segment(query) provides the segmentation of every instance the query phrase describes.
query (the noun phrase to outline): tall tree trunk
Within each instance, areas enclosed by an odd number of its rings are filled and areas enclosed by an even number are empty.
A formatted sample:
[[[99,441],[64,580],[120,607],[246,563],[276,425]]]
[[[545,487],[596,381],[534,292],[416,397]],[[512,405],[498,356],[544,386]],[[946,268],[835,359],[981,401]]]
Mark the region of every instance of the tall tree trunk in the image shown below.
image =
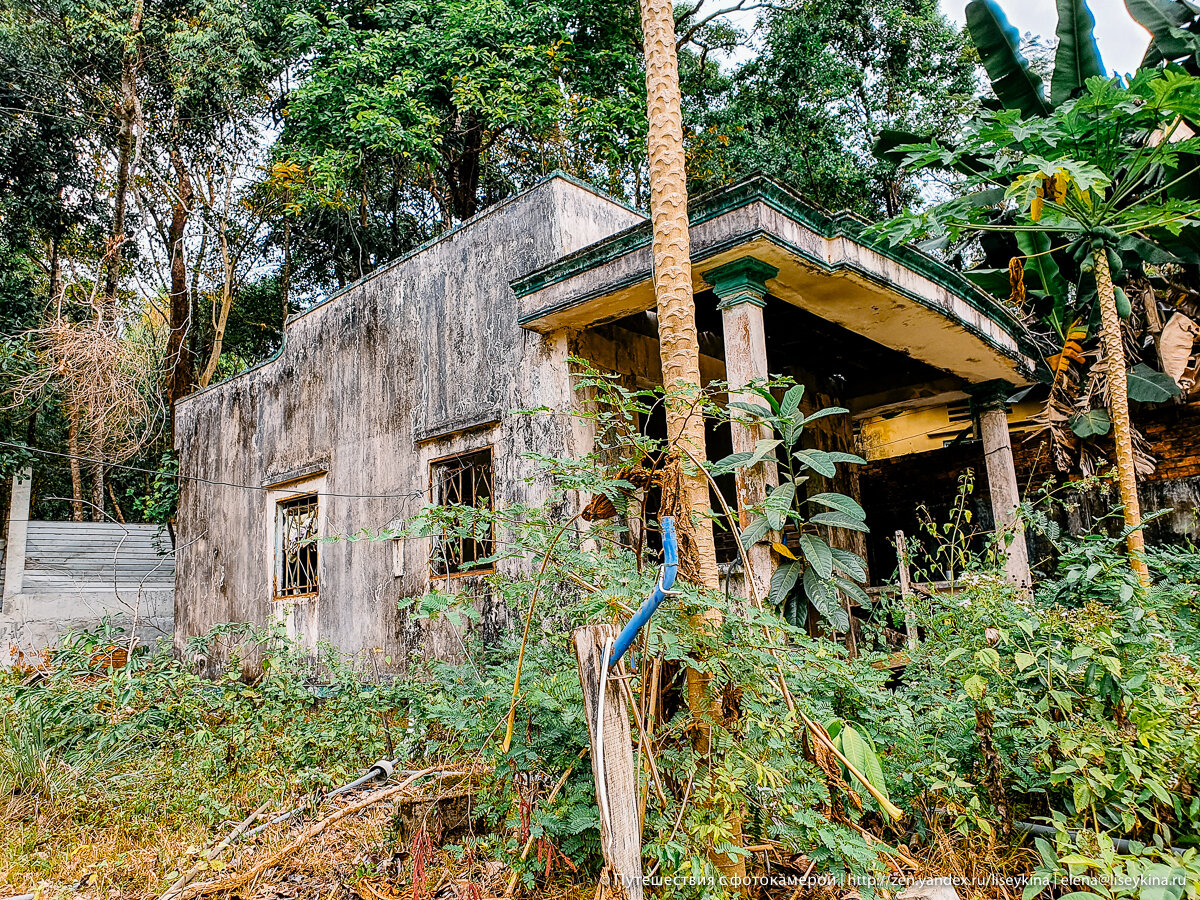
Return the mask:
[[[1143,586],[1149,586],[1150,580],[1144,554],[1145,549],[1136,479],[1127,387],[1126,363],[1119,315],[1117,311],[1113,283],[1106,250],[1102,247],[1093,252],[1094,265],[1101,315],[1101,341],[1105,357],[1109,413],[1112,420],[1119,488],[1126,528],[1137,529],[1130,533],[1127,542],[1131,565]]]
[[[219,225],[219,241],[221,249],[223,269],[223,281],[221,302],[214,329],[214,335],[209,357],[199,380],[200,387],[207,387],[216,371],[222,350],[224,336],[234,296],[235,261],[230,251],[225,223],[223,219]]]
[[[648,103],[648,152],[654,274],[668,439],[699,461],[706,459],[704,424],[699,404],[701,383],[688,234],[686,175],[673,10],[671,0],[640,0]],[[679,474],[683,513],[679,522],[682,576],[706,588],[720,588],[711,522],[700,514],[709,508],[709,488],[704,474],[685,464]],[[707,755],[710,749],[708,722],[720,716],[720,701],[712,697],[708,676],[690,667],[687,673],[688,704],[697,725],[696,750]],[[713,863],[728,877],[743,876],[745,869],[742,857],[712,852]],[[721,627],[721,613],[711,608],[691,623],[700,632]],[[733,812],[726,823],[735,843],[741,844],[740,814]]]
[[[79,449],[78,425],[79,417],[78,410],[72,405],[68,405],[67,409],[68,425],[68,451],[70,458],[69,462],[72,488],[72,521],[84,521],[82,474]]]
[[[93,469],[92,502],[92,520],[96,522],[103,522],[105,518],[105,466],[101,463],[95,463]]]
[[[120,101],[117,111],[119,121],[117,179],[114,191],[114,206],[112,230],[105,260],[105,273],[102,305],[98,315],[99,324],[104,325],[107,316],[115,319],[118,287],[125,240],[125,220],[135,143],[134,130],[139,108],[136,79],[140,63],[140,51],[138,47],[143,14],[142,0],[137,0],[129,24],[130,38],[123,57],[120,91]]]
[[[174,403],[192,391],[194,384],[194,370],[188,334],[191,327],[191,302],[187,282],[187,270],[184,240],[193,194],[191,180],[179,150],[173,147],[170,154],[177,179],[177,193],[168,230],[168,238],[170,261],[169,332],[165,354],[167,370],[167,398],[174,423]]]

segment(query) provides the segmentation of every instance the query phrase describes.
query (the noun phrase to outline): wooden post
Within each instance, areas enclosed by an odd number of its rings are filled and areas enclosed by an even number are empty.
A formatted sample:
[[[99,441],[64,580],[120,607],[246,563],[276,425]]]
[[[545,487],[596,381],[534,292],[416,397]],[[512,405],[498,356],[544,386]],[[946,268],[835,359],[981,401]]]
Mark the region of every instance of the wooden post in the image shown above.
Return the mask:
[[[912,590],[905,535],[902,530],[896,530],[894,537],[897,551],[898,565],[898,578],[904,617],[907,649],[911,651],[917,648],[918,638],[915,617],[911,608],[911,602]]]
[[[767,293],[766,281],[778,275],[778,268],[751,257],[745,257],[704,272],[704,279],[713,286],[722,315],[726,376],[729,388],[729,400],[755,401],[754,395],[739,395],[738,390],[753,381],[767,379],[768,371],[763,314]],[[761,504],[778,481],[776,464],[768,459],[751,468],[738,469],[735,476],[739,525],[744,530],[749,524],[749,508]],[[768,537],[747,549],[746,555],[754,575],[756,593],[761,602],[767,597],[774,566]],[[759,440],[770,437],[763,426],[749,427],[734,421],[730,425],[732,449],[735,453],[752,452]]]
[[[603,696],[600,690],[602,674],[607,664],[605,645],[616,637],[616,630],[609,625],[579,627],[571,635],[578,663],[591,748],[591,756],[599,809],[602,850],[606,864],[600,883],[607,888],[602,896],[638,900],[643,898],[640,818],[638,804],[638,779],[634,764],[630,724],[620,683],[611,676],[607,678]],[[603,697],[602,735],[597,726],[597,715]]]
[[[992,509],[996,532],[1013,532],[1013,538],[1007,549],[1004,568],[1009,580],[1020,587],[1029,587],[1031,580],[1027,547],[1022,524],[1018,515],[1020,500],[1005,401],[1008,385],[988,383],[972,389],[972,404],[978,414]]]

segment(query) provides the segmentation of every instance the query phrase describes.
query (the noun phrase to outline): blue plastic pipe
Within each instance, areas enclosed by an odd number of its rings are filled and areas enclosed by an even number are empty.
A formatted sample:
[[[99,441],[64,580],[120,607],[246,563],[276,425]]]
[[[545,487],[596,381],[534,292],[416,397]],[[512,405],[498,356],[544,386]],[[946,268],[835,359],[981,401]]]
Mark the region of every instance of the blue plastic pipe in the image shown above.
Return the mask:
[[[641,628],[646,624],[671,589],[677,577],[679,558],[674,519],[670,516],[661,518],[664,558],[664,564],[660,579],[647,599],[635,613],[620,633],[614,643],[608,663],[609,667],[615,666],[633,642]]]

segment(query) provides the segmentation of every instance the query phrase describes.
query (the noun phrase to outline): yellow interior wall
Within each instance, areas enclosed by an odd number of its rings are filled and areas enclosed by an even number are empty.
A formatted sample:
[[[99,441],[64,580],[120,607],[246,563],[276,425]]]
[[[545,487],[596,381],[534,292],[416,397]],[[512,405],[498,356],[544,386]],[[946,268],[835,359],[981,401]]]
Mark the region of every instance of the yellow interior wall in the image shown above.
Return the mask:
[[[968,403],[965,399],[962,403],[903,410],[885,415],[865,418],[858,423],[861,452],[869,462],[938,449],[953,440],[972,424]],[[1031,420],[1043,407],[1038,401],[1015,403],[1009,410],[1008,418],[1011,430],[1015,433],[1026,432],[1038,426]]]

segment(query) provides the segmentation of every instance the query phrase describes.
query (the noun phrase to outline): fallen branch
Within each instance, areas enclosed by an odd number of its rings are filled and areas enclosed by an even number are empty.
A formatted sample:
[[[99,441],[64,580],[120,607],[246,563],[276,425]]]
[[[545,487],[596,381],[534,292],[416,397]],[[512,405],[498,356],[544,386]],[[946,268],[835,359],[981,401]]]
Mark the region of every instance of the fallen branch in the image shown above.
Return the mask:
[[[173,885],[161,896],[160,900],[174,900],[182,889],[187,886],[208,863],[231,845],[262,813],[271,801],[265,801],[254,812],[235,827],[221,842],[204,853],[201,859],[186,872],[181,875]]]
[[[189,900],[215,893],[233,891],[257,879],[261,874],[292,855],[303,845],[326,829],[331,824],[405,791],[418,779],[437,771],[435,766],[415,773],[396,786],[375,791],[363,799],[344,807],[310,826],[297,838],[281,850],[272,854],[241,874],[203,883],[186,888],[178,895],[178,900]]]

